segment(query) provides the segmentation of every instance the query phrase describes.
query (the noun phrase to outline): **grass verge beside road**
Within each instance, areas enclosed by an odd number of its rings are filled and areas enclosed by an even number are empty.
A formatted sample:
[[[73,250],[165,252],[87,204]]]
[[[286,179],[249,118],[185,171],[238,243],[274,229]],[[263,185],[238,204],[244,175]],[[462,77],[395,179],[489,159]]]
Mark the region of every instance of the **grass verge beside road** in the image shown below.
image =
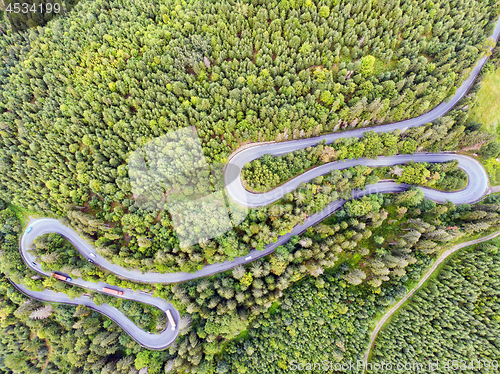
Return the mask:
[[[476,122],[483,124],[484,129],[492,133],[499,134],[498,130],[498,126],[500,122],[500,100],[498,99],[500,96],[500,68],[484,75],[481,83],[481,87],[477,95],[477,101],[470,113],[470,119]]]

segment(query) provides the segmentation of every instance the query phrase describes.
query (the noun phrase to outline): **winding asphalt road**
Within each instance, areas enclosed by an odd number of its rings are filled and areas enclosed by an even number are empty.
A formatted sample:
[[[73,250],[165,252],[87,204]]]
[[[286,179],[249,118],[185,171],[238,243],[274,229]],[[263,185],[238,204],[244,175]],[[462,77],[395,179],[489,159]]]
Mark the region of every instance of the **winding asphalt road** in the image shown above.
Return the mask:
[[[377,160],[357,159],[323,165],[295,178],[279,188],[264,194],[254,194],[242,189],[240,171],[245,164],[265,154],[279,155],[314,145],[323,140],[328,144],[339,138],[350,137],[361,137],[366,131],[389,132],[399,129],[403,131],[411,127],[420,126],[433,121],[445,114],[467,93],[488,58],[481,58],[462,85],[457,89],[453,97],[420,117],[399,122],[375,127],[358,129],[311,138],[286,142],[256,145],[234,153],[230,158],[225,173],[226,188],[231,198],[245,206],[263,206],[275,201],[301,183],[334,169],[340,169],[359,164],[370,166],[392,165],[406,162],[410,160],[434,162],[440,162],[456,159],[469,176],[469,183],[466,189],[459,192],[445,193],[423,188],[425,196],[441,202],[448,200],[458,203],[479,201],[489,190],[487,173],[475,160],[469,157],[451,154],[421,154],[381,157]],[[346,201],[340,200],[330,204],[322,211],[309,217],[287,234],[278,238],[277,242],[269,245],[262,251],[253,250],[247,256],[217,264],[208,265],[195,273],[173,273],[167,274],[147,273],[126,269],[111,263],[97,254],[93,260],[99,266],[129,280],[152,283],[174,283],[211,275],[254,260],[272,253],[276,247],[287,242],[292,235],[297,235],[326,218],[343,205]],[[44,301],[86,305],[110,317],[143,346],[153,349],[163,349],[174,341],[179,331],[167,329],[158,335],[148,334],[134,325],[129,319],[116,309],[106,305],[99,306],[85,298],[71,299],[63,293],[58,293],[48,290],[38,292],[29,290],[20,284],[15,287],[30,296]],[[32,222],[21,238],[20,247],[21,255],[28,266],[39,273],[46,275],[38,266],[33,265],[33,260],[28,250],[34,238],[45,233],[57,233],[68,239],[84,257],[88,259],[90,252],[95,253],[94,248],[79,237],[77,233],[70,228],[53,219],[43,218]],[[163,311],[170,310],[174,315],[174,319],[179,320],[180,315],[171,305],[162,300],[143,293],[136,293],[130,290],[123,290],[125,298],[155,305]],[[363,191],[355,191],[352,198],[358,198],[367,194],[378,193],[400,192],[406,190],[409,186],[385,181],[369,186]],[[86,282],[76,278],[71,283],[98,291],[106,284]],[[491,38],[496,42],[500,33],[500,20],[499,18]]]
[[[118,309],[107,304],[98,305],[87,296],[83,296],[72,299],[63,292],[57,292],[49,290],[39,291],[33,291],[22,285],[11,282],[17,289],[28,296],[42,301],[63,303],[73,305],[84,305],[105,315],[115,322],[128,334],[143,347],[154,350],[163,350],[173,343],[177,338],[179,331],[178,322],[176,327],[172,330],[168,322],[165,329],[157,334],[149,333],[141,329]],[[166,313],[167,309],[171,311],[174,320],[179,321],[180,317],[180,313],[170,304],[163,299],[154,297],[149,294],[142,292],[135,292],[129,289],[123,289],[100,282],[98,283],[87,282],[80,279],[74,279],[70,284],[77,285],[94,291],[101,292],[102,288],[107,286],[124,292],[123,296],[116,296],[122,298],[149,304],[154,306]],[[46,273],[38,270],[42,274]]]
[[[328,163],[314,168],[294,178],[281,186],[266,193],[254,193],[247,191],[243,185],[241,178],[234,178],[227,186],[228,193],[237,203],[251,207],[257,207],[266,206],[280,199],[286,193],[296,190],[301,183],[305,183],[320,175],[328,174],[333,170],[338,170],[360,165],[371,167],[391,166],[406,163],[410,161],[442,163],[447,161],[458,160],[460,168],[468,174],[468,184],[465,189],[457,192],[443,192],[428,188],[421,188],[426,197],[437,202],[444,202],[448,200],[456,204],[476,202],[489,192],[488,175],[479,161],[467,156],[450,153],[414,153],[416,154],[378,157],[378,159],[370,159],[362,158]],[[240,154],[246,157],[255,157],[252,153],[253,147]],[[234,157],[231,162],[235,161],[244,165],[247,161]],[[261,153],[258,148],[255,153]]]
[[[123,291],[123,295],[115,296],[155,306],[166,314],[168,309],[177,323],[174,328],[168,321],[164,330],[157,334],[151,334],[141,329],[118,309],[107,304],[97,305],[89,297],[84,296],[72,299],[64,293],[49,290],[39,291],[33,291],[22,285],[12,282],[16,288],[25,294],[38,300],[76,305],[85,305],[109,317],[142,346],[154,350],[162,350],[172,344],[178,336],[179,328],[180,313],[171,304],[160,298],[154,297],[148,293],[112,286],[102,282],[96,283],[74,278],[67,284],[76,285],[97,292],[102,292],[103,287],[109,287],[116,290]],[[25,231],[20,240],[20,252],[24,262],[33,270],[45,276],[50,277],[51,273],[42,270],[34,255],[30,251],[33,239],[46,233],[54,232],[54,230],[44,230],[44,224],[47,219],[41,219],[29,224],[30,232]],[[61,235],[65,237],[87,258],[91,258],[89,255],[93,248],[82,239],[71,229],[56,220],[48,219],[53,227],[58,226]]]

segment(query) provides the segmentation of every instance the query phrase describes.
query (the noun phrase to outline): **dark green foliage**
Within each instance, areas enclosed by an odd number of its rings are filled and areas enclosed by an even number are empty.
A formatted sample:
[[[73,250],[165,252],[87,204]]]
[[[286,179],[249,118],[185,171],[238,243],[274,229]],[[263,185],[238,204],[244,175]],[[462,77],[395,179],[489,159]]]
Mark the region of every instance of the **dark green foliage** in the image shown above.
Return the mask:
[[[283,303],[282,294],[295,282],[303,278],[321,288],[327,281],[320,275],[326,270],[341,264],[336,272],[340,287],[366,287],[366,292],[380,293],[379,303],[384,307],[393,304],[404,292],[395,286],[400,282],[419,281],[421,272],[431,261],[431,254],[464,235],[497,228],[500,222],[495,201],[475,206],[438,205],[410,192],[409,196],[397,195],[395,200],[406,205],[406,210],[400,210],[389,196],[374,195],[368,198],[376,205],[362,216],[352,217],[344,210],[281,247],[265,261],[254,261],[248,268],[239,267],[207,279],[199,279],[172,286],[157,285],[156,295],[175,302],[179,309],[190,313],[192,324],[186,322],[178,340],[161,359],[169,369],[175,360],[180,370],[194,369],[203,372],[208,367],[215,366],[214,355],[220,352],[225,343],[235,338],[257,316],[266,314],[274,302]],[[347,313],[347,317],[331,317],[331,322],[343,328],[367,319],[376,308],[357,310],[358,303],[342,302],[336,313]],[[126,335],[119,338],[119,344],[128,346],[121,359],[139,366],[148,361],[153,369],[160,361],[144,352],[137,358],[124,357],[142,352]],[[346,339],[349,343],[346,354],[359,355],[364,348],[366,336],[354,335]],[[97,338],[100,317],[90,315],[76,325],[93,332],[88,336]],[[132,311],[131,316],[151,328],[147,318],[137,316],[137,310],[125,304],[121,307]],[[17,252],[17,234],[10,249],[2,245],[3,257]],[[304,186],[302,193],[327,186],[329,176],[319,185]],[[70,314],[60,317],[57,311],[53,318],[61,318],[67,326],[74,325]],[[66,358],[76,365],[85,365],[70,352]],[[3,231],[15,226],[17,221],[13,215],[12,220],[3,225]],[[48,365],[66,368],[66,359]],[[260,351],[256,346],[241,352]],[[303,304],[300,311],[308,311],[309,305]],[[104,328],[108,329],[115,324],[104,322]],[[356,176],[357,169],[344,171]],[[104,364],[114,368],[113,364],[103,359]],[[320,330],[317,339],[324,339]],[[312,314],[302,314],[305,319]],[[49,338],[49,345],[56,344]],[[21,269],[26,272],[26,267],[22,264]],[[335,178],[343,177],[340,172]],[[102,352],[95,346],[95,352]],[[315,322],[313,326],[322,326]],[[16,264],[12,261],[10,267]]]
[[[389,287],[384,289],[377,295],[364,288],[348,288],[340,276],[342,271],[335,273],[307,279],[284,292],[281,305],[274,314],[265,313],[254,321],[246,339],[229,344],[218,367],[229,367],[229,373],[255,374],[260,373],[287,373],[297,368],[297,364],[315,363],[328,362],[327,368],[337,363],[354,362],[354,370],[349,370],[350,373],[363,373],[362,369],[357,367],[356,362],[362,359],[368,342],[371,319],[386,308],[387,300],[402,297],[397,291],[402,282],[393,281]],[[319,369],[306,371],[316,373],[327,372],[323,365]],[[414,270],[420,275],[420,266],[413,265]],[[337,370],[342,372],[347,370]]]
[[[378,179],[370,169],[360,167],[333,173],[303,186],[269,207],[251,211],[247,219],[235,230],[220,237],[180,250],[168,211],[144,211],[133,200],[127,164],[129,155],[148,141],[178,129],[195,126],[207,161],[224,162],[232,150],[250,141],[295,139],[345,129],[399,120],[426,112],[450,95],[477,59],[495,9],[488,2],[472,0],[399,1],[279,1],[232,2],[211,0],[182,2],[164,1],[99,0],[81,2],[72,12],[24,33],[13,33],[0,23],[0,196],[13,204],[52,215],[63,216],[88,239],[94,240],[100,254],[120,265],[160,271],[193,271],[201,266],[247,254],[250,247],[261,248],[337,198],[349,199],[352,191]],[[289,286],[305,277],[306,295],[330,282],[333,297],[343,301],[326,316],[327,305],[319,311],[350,338],[346,355],[359,356],[364,342],[365,322],[374,312],[376,296],[362,299],[373,309],[363,309],[355,285],[369,284],[367,293],[380,292],[379,305],[391,305],[405,290],[396,288],[400,281],[417,281],[433,253],[462,236],[499,228],[497,203],[459,207],[439,205],[424,199],[416,189],[392,198],[377,195],[353,202],[330,219],[294,238],[266,259],[226,273],[173,286],[157,285],[156,294],[174,302],[192,317],[184,320],[180,339],[166,352],[146,352],[110,321],[84,308],[58,307],[50,317],[32,321],[22,308],[25,299],[2,278],[1,287],[1,371],[64,373],[135,373],[146,365],[149,373],[173,372],[232,373],[248,365],[232,366],[256,349],[250,344],[227,352],[239,359],[220,361],[215,357],[256,318],[269,310],[282,314],[277,305]],[[490,139],[473,127],[465,128],[463,111],[456,111],[428,126],[408,130],[403,134],[367,134],[362,145],[350,138],[335,143],[337,159],[413,152],[419,148],[432,151],[473,147]],[[16,281],[36,289],[46,285],[20,261],[18,250],[19,221],[10,209],[0,211],[0,270]],[[71,249],[54,237],[46,246],[58,257],[53,266],[67,266],[87,277],[101,278],[107,275],[69,256]],[[334,355],[323,329],[317,331],[319,345],[299,348],[310,353],[322,345]],[[303,154],[295,172],[318,161]],[[73,294],[79,293],[59,281],[53,288]],[[320,276],[326,269],[338,267],[335,279]],[[121,306],[135,316],[142,310],[126,303]],[[106,280],[112,285],[122,281],[110,275]],[[304,303],[300,313],[315,308]],[[343,353],[342,340],[334,345]],[[150,327],[146,316],[139,322]],[[268,338],[265,346],[276,349]],[[287,330],[278,324],[280,334]]]
[[[440,174],[440,178],[433,187],[439,189],[446,191],[451,191],[460,190],[466,187],[468,182],[468,178],[466,173],[458,167],[458,162],[448,162],[450,163],[436,164],[432,164],[430,171],[433,172],[437,172]]]
[[[294,363],[319,362],[325,360],[335,363],[361,360],[363,349],[367,344],[369,328],[368,323],[375,313],[385,308],[377,300],[383,297],[358,290],[351,291],[345,288],[345,283],[330,275],[307,280],[287,291],[283,297],[282,304],[275,315],[266,315],[257,319],[250,330],[248,339],[238,343],[230,344],[224,355],[224,359],[230,366],[230,373],[244,373],[248,374],[265,373],[289,373]],[[349,372],[361,373],[361,370]],[[320,373],[321,369],[313,372]]]
[[[499,204],[491,203],[473,206],[465,205],[456,207],[452,204],[439,205],[425,198],[415,189],[394,197],[375,195],[356,201],[363,203],[368,200],[370,207],[360,216],[350,216],[347,209],[341,210],[331,217],[280,247],[263,261],[257,260],[245,267],[240,266],[230,271],[205,279],[199,279],[168,287],[157,287],[157,296],[176,301],[177,308],[188,312],[193,320],[191,334],[195,331],[203,348],[204,358],[200,365],[212,365],[213,356],[225,347],[224,343],[233,339],[257,316],[257,321],[266,329],[270,327],[269,312],[276,309],[273,305],[286,303],[282,296],[295,283],[301,280],[323,286],[322,274],[334,272],[342,287],[365,287],[366,292],[383,295],[378,301],[384,306],[389,306],[406,293],[405,288],[398,287],[403,283],[409,288],[419,281],[422,271],[440,251],[457,241],[479,232],[498,230],[500,225]],[[273,353],[263,358],[267,354],[259,346],[261,342],[251,339],[236,351],[238,358],[227,362],[244,361],[240,364],[235,364],[231,373],[249,366],[264,369],[259,365],[268,365],[279,373],[279,366],[270,364],[275,358]],[[182,367],[193,367],[193,356],[186,352],[192,338],[179,337],[178,346],[170,350],[171,358],[183,361]],[[284,345],[270,346],[268,335],[261,338],[268,339],[264,349],[284,352]],[[300,310],[307,322],[308,310],[316,307],[306,304]],[[279,335],[284,334],[283,340],[300,339],[286,335],[279,326]],[[364,343],[357,342],[356,353],[364,352]],[[305,345],[302,349],[310,354],[316,349]],[[369,315],[372,311],[364,309],[358,313],[364,316]],[[308,322],[303,325],[297,324],[296,330],[305,329]],[[357,335],[353,341],[366,339]],[[354,301],[347,308],[357,307]],[[313,320],[311,324],[321,329]]]
[[[44,313],[41,319],[36,319],[32,313],[43,309],[45,304],[27,298],[16,290],[5,275],[19,283],[23,283],[33,288],[44,288],[41,284],[40,276],[28,269],[21,260],[18,249],[20,222],[10,209],[0,210],[0,247],[1,259],[0,296],[0,371],[7,373],[75,373],[79,372],[91,374],[106,373],[132,373],[136,354],[145,351],[114,323],[105,317],[84,307],[57,305],[53,307],[53,312]],[[114,305],[121,308],[133,319],[153,331],[164,328],[164,321],[156,309],[148,307],[144,310],[139,303],[117,301],[112,297]],[[51,249],[57,251],[59,246],[65,246],[58,237],[41,238]],[[157,355],[156,364],[164,367],[164,358]],[[160,371],[149,370],[153,373],[160,373]],[[104,297],[101,301],[111,301]],[[62,282],[57,283],[64,287]]]
[[[275,187],[300,174],[312,167],[320,165],[323,163],[320,158],[323,151],[324,146],[316,146],[292,152],[284,156],[280,156],[274,157],[268,154],[263,156],[259,159],[255,160],[250,163],[246,164],[242,172],[242,177],[245,183],[247,189],[260,192],[264,192]]]
[[[86,272],[91,267],[89,263],[83,259],[73,245],[58,234],[46,234],[35,239],[32,251],[36,256],[36,261],[42,265],[42,270],[47,271],[62,271],[68,274],[71,274],[73,269],[78,269],[79,272]]]
[[[432,371],[438,373],[449,373],[452,366],[463,366],[462,359],[466,362],[466,372],[489,373],[498,372],[492,365],[494,360],[499,361],[500,311],[500,283],[497,278],[500,271],[500,253],[496,244],[487,242],[477,246],[472,250],[459,254],[448,260],[436,279],[430,281],[428,285],[413,296],[409,304],[405,305],[378,336],[375,345],[371,362],[378,363],[416,362],[425,365],[429,362],[440,362],[439,370]],[[449,369],[444,367],[449,360]],[[478,369],[480,359],[482,368]],[[454,365],[453,360],[459,361]]]
[[[150,305],[140,303],[135,301],[123,299],[99,293],[94,293],[92,298],[95,303],[99,305],[106,303],[117,308],[136,324],[139,328],[153,333],[160,332],[165,329],[166,325],[167,319],[164,313],[158,309]]]
[[[172,2],[139,2],[127,0],[83,1],[66,15],[52,20],[46,26],[18,35],[8,33],[1,38],[0,103],[1,120],[0,175],[1,197],[18,206],[69,217],[72,224],[86,229],[106,257],[121,265],[160,271],[193,271],[214,258],[197,245],[192,253],[180,248],[167,211],[144,211],[134,203],[127,168],[127,157],[146,142],[170,131],[195,125],[208,161],[224,162],[232,150],[249,141],[299,138],[336,130],[397,120],[423,113],[444,100],[464,77],[462,73],[475,63],[493,13],[486,2],[452,0],[433,3],[406,0],[402,3],[355,0],[347,2],[286,2],[233,3],[211,0],[191,1],[183,5]],[[463,129],[448,120],[422,135],[424,149],[432,142],[446,139],[446,145],[479,143],[477,134],[462,136]],[[248,247],[229,245],[236,234],[231,233],[216,244],[217,261],[248,253]],[[379,142],[373,141],[365,151],[369,157],[380,153]],[[405,139],[403,152],[415,151],[416,143]],[[410,138],[419,133],[418,129],[407,131]],[[89,220],[96,224],[90,231]]]
[[[488,159],[491,158],[496,158],[500,152],[500,143],[497,141],[495,141],[481,147],[479,151],[479,154],[483,157]]]

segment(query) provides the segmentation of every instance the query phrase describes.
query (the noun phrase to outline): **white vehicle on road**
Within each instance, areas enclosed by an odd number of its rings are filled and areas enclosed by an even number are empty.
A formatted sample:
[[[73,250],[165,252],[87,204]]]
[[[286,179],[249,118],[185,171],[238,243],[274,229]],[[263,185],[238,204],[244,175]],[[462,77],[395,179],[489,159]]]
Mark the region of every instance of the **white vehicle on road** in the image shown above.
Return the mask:
[[[89,252],[90,256],[95,258],[96,257],[95,253],[90,252],[90,254]]]
[[[171,330],[174,331],[176,327],[176,324],[174,319],[170,310],[167,310],[166,313],[168,320],[171,326]]]
[[[252,259],[252,256],[248,256],[244,259],[247,260],[248,262],[248,260]]]

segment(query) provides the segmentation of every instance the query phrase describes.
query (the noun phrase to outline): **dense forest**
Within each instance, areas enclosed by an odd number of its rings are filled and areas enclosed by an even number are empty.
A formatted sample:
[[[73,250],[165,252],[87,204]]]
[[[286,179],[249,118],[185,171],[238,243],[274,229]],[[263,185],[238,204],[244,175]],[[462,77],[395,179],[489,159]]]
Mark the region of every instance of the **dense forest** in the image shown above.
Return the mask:
[[[425,199],[417,189],[396,196],[384,195],[373,195],[357,200],[353,200],[335,215],[280,248],[267,259],[255,261],[247,267],[236,267],[231,271],[204,279],[199,279],[176,285],[156,285],[155,295],[171,301],[186,315],[183,321],[184,331],[173,346],[159,358],[156,353],[141,349],[141,355],[133,358],[135,366],[147,365],[152,373],[158,372],[163,366],[181,371],[211,372],[218,365],[225,366],[214,357],[232,340],[245,330],[254,319],[267,315],[280,304],[284,303],[289,287],[303,278],[321,287],[325,285],[324,273],[332,274],[342,287],[355,291],[358,286],[370,294],[381,295],[384,305],[389,305],[404,294],[404,290],[394,286],[394,282],[410,286],[420,278],[422,272],[432,260],[433,254],[438,252],[449,243],[476,233],[498,229],[500,222],[499,210],[500,198],[491,195],[483,204],[455,206],[451,204],[439,205]],[[2,213],[6,222],[2,227],[2,270],[17,266],[15,261],[6,263],[4,259],[19,257],[16,230],[21,228],[11,209],[5,209]],[[107,356],[100,361],[114,367]],[[57,283],[57,291],[69,292],[61,288],[62,283]],[[18,266],[29,272],[22,262]],[[124,359],[132,353],[122,353]],[[27,275],[24,282],[32,278]]]
[[[90,373],[138,373],[142,366],[136,368],[134,361],[137,355],[144,351],[131,337],[120,329],[115,323],[98,313],[84,307],[44,304],[26,297],[15,289],[5,275],[17,282],[28,284],[42,277],[27,268],[20,258],[18,244],[21,225],[13,210],[0,201],[0,250],[1,256],[0,269],[3,274],[0,283],[0,371],[7,373],[75,373],[79,372]],[[140,324],[143,312],[138,310],[139,305],[130,305],[126,303],[121,308],[132,318],[137,315],[136,321]],[[51,287],[58,291],[67,286],[59,281]],[[18,279],[22,275],[27,275],[25,280]],[[113,298],[117,306],[119,302]]]
[[[353,289],[363,287],[369,294],[382,295],[385,305],[392,305],[405,291],[394,286],[394,282],[401,282],[407,287],[414,285],[421,278],[421,273],[432,261],[433,257],[453,242],[491,230],[498,230],[500,221],[498,196],[491,196],[484,204],[453,206],[453,204],[439,205],[425,199],[416,189],[395,196],[372,195],[349,203],[341,210],[321,224],[309,229],[299,237],[292,237],[291,241],[278,249],[266,259],[254,261],[246,267],[236,267],[232,271],[216,275],[210,278],[190,281],[169,287],[157,286],[155,295],[172,300],[178,309],[189,314],[192,319],[192,331],[196,331],[196,336],[180,337],[169,350],[178,370],[189,368],[202,372],[211,366],[215,355],[225,348],[225,342],[237,338],[250,322],[260,315],[266,316],[279,304],[283,305],[289,287],[303,279],[309,279],[320,287],[326,284],[322,274],[332,273],[344,288]],[[255,350],[259,350],[257,341],[254,347],[251,339],[244,342]],[[196,350],[189,350],[190,344],[195,344]],[[241,365],[243,373],[248,362]]]
[[[419,290],[378,336],[371,360],[373,364],[383,361],[388,363],[403,362],[416,362],[425,365],[429,362],[439,362],[440,366],[436,373],[448,373],[453,370],[463,370],[470,373],[493,373],[498,372],[500,357],[500,306],[499,302],[500,284],[498,277],[500,270],[500,256],[498,241],[481,244],[448,260],[436,278],[430,281],[424,289]]]
[[[446,190],[461,189],[467,181],[454,162],[442,164],[409,164],[389,169],[358,166],[316,178],[267,207],[252,209],[236,228],[216,238],[181,246],[175,231],[175,219],[161,200],[155,208],[142,206],[139,195],[150,192],[147,177],[135,188],[131,166],[146,164],[174,177],[159,193],[175,191],[174,199],[217,192],[217,174],[233,150],[254,141],[283,141],[416,117],[449,97],[490,44],[484,40],[500,10],[494,0],[381,0],[183,1],[81,0],[68,12],[24,31],[3,13],[0,22],[0,268],[0,371],[7,373],[274,373],[287,372],[290,361],[310,358],[321,349],[326,359],[337,361],[360,358],[366,348],[371,320],[411,289],[436,256],[451,244],[500,229],[500,197],[492,195],[477,205],[435,204],[416,187],[398,195],[376,194],[349,201],[333,215],[277,249],[272,255],[214,276],[173,285],[145,285],[121,279],[88,263],[62,238],[52,234],[38,239],[33,248],[44,270],[61,270],[73,276],[149,292],[172,302],[182,313],[180,337],[163,353],[145,350],[110,320],[85,307],[44,304],[25,298],[6,278],[36,290],[47,288],[75,296],[87,291],[28,270],[19,254],[19,237],[30,214],[61,217],[97,247],[97,253],[122,266],[162,272],[187,271],[247,254],[252,248],[261,249],[337,199],[350,200],[353,191],[384,178]],[[421,151],[462,151],[494,158],[500,151],[499,141],[467,117],[477,86],[450,113],[427,125],[387,134],[367,133],[362,139],[348,138],[274,158],[267,156],[246,166],[244,174],[249,186],[257,190],[271,189],[309,168],[331,161]],[[142,328],[154,332],[164,328],[164,317],[150,307],[98,294],[93,299],[117,306]],[[473,326],[493,317],[494,279],[489,275],[487,287],[467,278],[476,293],[486,295],[462,331],[473,334]],[[434,312],[447,302],[426,296],[418,304]],[[486,254],[469,258],[467,269],[485,270]],[[450,284],[472,273],[446,268]],[[399,322],[394,327],[404,341],[412,340]],[[191,151],[170,163],[171,154],[188,147]],[[177,136],[176,148],[167,148],[161,140]],[[496,340],[475,336],[492,351]],[[205,182],[196,187],[189,177],[205,175]],[[445,332],[428,343],[432,347],[449,337]],[[451,320],[443,313],[436,321],[447,327]],[[468,303],[479,299],[450,292]],[[390,355],[392,336],[384,335]],[[410,349],[393,355],[416,355]]]
[[[230,344],[224,352],[223,359],[217,365],[217,373],[229,374],[286,373],[297,370],[299,363],[304,369],[306,362],[315,363],[328,362],[326,368],[322,365],[320,370],[307,370],[314,373],[335,372],[329,369],[332,362],[332,370],[336,364],[353,361],[355,370],[349,370],[350,373],[363,373],[362,368],[356,369],[356,362],[362,358],[368,343],[370,321],[390,304],[395,297],[400,297],[406,293],[406,289],[396,282],[392,285],[394,292],[388,290],[378,295],[365,290],[348,288],[339,273],[323,275],[315,279],[308,278],[287,292],[280,307],[256,319],[242,340]],[[336,372],[346,372],[344,369]]]
[[[490,242],[478,246],[447,261],[437,278],[420,290],[379,335],[370,364],[391,363],[395,369],[398,363],[420,363],[423,368],[420,372],[448,373],[467,362],[464,372],[485,373],[497,372],[499,356],[499,344],[498,297],[500,290],[498,275],[500,260],[498,247]],[[352,361],[362,360],[367,348],[371,319],[407,292],[402,283],[392,282],[390,292],[386,289],[378,295],[363,290],[346,288],[339,273],[331,273],[314,279],[310,278],[292,287],[283,298],[281,306],[256,319],[244,338],[229,345],[217,367],[217,373],[285,373],[301,364],[304,369],[306,363],[320,363],[325,359],[329,365],[308,372],[320,373],[337,364]],[[429,370],[428,362],[441,362],[439,370]],[[416,367],[405,372],[419,372]],[[364,373],[358,367],[353,373]],[[474,371],[470,364],[474,359]],[[368,370],[372,374],[378,371]]]
[[[44,28],[30,29],[23,33],[7,31],[2,39],[0,84],[4,99],[0,104],[2,146],[0,150],[0,197],[19,207],[68,217],[74,227],[86,226],[85,233],[95,240],[103,255],[122,265],[162,271],[191,271],[213,260],[198,244],[180,250],[170,214],[163,210],[145,210],[136,204],[132,192],[127,163],[130,155],[149,141],[172,131],[195,125],[207,162],[224,162],[232,150],[249,141],[284,140],[413,117],[430,109],[446,98],[463,79],[485,48],[485,37],[490,31],[489,23],[498,13],[492,2],[476,1],[325,1],[255,1],[235,4],[216,1],[162,2],[100,1],[80,1],[66,16],[53,18]],[[435,142],[436,147],[460,141],[462,148],[483,144],[486,139],[481,134],[471,135],[462,124],[439,123],[436,129],[419,128],[424,142]],[[228,250],[226,244],[235,234],[231,233],[217,242],[218,261],[249,252],[248,243]]]
[[[137,209],[132,200],[126,200],[131,204],[129,213],[116,209],[111,210],[112,202],[93,197],[85,211],[73,210],[68,212],[67,220],[90,239],[100,236],[96,243],[99,253],[111,259],[122,266],[132,266],[160,271],[178,270],[193,271],[207,263],[219,262],[247,254],[250,248],[261,248],[274,241],[277,236],[285,234],[308,215],[321,210],[329,203],[339,198],[346,199],[351,198],[351,191],[376,182],[383,174],[378,175],[368,168],[353,168],[355,169],[333,172],[327,179],[321,177],[311,183],[307,190],[298,190],[286,195],[281,201],[266,207],[250,211],[247,218],[234,230],[219,237],[179,251],[171,230],[165,230],[164,224],[170,221],[168,211],[161,211],[156,218],[151,211],[143,211],[146,220],[141,220],[141,210]],[[458,110],[424,128],[410,129],[400,143],[411,144],[414,149],[422,145],[429,148],[436,147],[451,149],[459,144],[475,144],[477,138],[483,139],[492,137],[474,128],[468,129],[463,110]],[[463,187],[464,177],[450,165],[450,171],[432,170],[432,176],[440,175],[437,186],[443,189]],[[127,240],[121,240],[121,246],[110,244],[110,240],[120,237],[117,227],[110,227],[105,220],[105,211],[118,212],[122,217],[121,221]],[[377,141],[379,135],[371,134],[366,138],[377,138],[366,143],[376,145],[374,154],[384,154],[385,148],[398,143],[396,135],[386,134],[380,135],[386,142]],[[435,181],[431,178],[427,182],[405,174],[396,178],[402,182],[428,185]],[[341,150],[345,147],[349,153],[355,149],[359,143],[346,139],[347,145],[335,145]],[[320,185],[323,178],[328,185],[321,189],[311,185]],[[313,160],[317,152],[316,148],[309,151]],[[138,252],[133,252],[130,247],[134,244],[139,248]],[[421,168],[421,177],[429,178]]]

